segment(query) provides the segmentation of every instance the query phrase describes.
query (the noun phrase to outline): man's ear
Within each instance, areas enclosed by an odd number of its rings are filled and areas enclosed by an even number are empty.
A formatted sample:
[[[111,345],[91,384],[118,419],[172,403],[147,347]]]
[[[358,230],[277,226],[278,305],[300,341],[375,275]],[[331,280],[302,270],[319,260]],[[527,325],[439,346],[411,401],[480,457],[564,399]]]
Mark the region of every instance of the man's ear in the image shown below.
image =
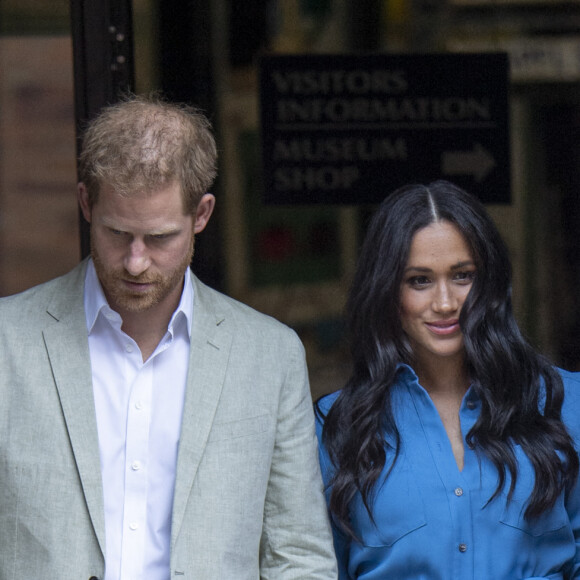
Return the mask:
[[[83,182],[79,182],[77,188],[77,196],[80,208],[85,219],[89,224],[91,221],[91,210],[89,202],[89,197],[87,189]]]
[[[215,199],[214,194],[206,193],[201,199],[197,207],[194,219],[194,233],[199,233],[204,230],[213,212],[215,205]]]

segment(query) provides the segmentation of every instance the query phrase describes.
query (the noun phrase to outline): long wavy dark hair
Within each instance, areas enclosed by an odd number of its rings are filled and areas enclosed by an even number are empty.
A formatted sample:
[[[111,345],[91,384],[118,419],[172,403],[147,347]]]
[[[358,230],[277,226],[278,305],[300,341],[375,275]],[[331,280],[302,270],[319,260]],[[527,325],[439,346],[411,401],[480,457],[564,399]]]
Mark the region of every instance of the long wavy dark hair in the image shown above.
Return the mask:
[[[372,219],[364,242],[347,304],[347,320],[353,364],[352,374],[324,420],[323,441],[335,468],[331,483],[330,512],[338,526],[354,538],[349,519],[349,506],[355,494],[360,493],[370,516],[374,488],[386,462],[386,432],[394,448],[394,458],[388,467],[390,473],[399,453],[400,439],[391,404],[390,391],[395,379],[397,364],[412,362],[412,350],[400,323],[400,289],[412,239],[417,231],[436,221],[445,220],[457,226],[469,246],[476,268],[475,280],[461,310],[459,322],[463,333],[467,368],[472,384],[481,400],[481,414],[466,438],[467,445],[484,453],[498,469],[498,484],[490,502],[503,490],[509,472],[511,481],[507,497],[509,502],[515,488],[518,472],[513,445],[520,444],[535,470],[535,483],[525,511],[526,519],[535,518],[553,506],[562,491],[572,486],[578,474],[578,458],[571,439],[560,417],[564,393],[560,375],[547,360],[533,349],[522,335],[513,315],[511,295],[511,266],[507,250],[494,224],[479,201],[448,181],[436,181],[427,186],[413,185],[399,189],[385,199]]]

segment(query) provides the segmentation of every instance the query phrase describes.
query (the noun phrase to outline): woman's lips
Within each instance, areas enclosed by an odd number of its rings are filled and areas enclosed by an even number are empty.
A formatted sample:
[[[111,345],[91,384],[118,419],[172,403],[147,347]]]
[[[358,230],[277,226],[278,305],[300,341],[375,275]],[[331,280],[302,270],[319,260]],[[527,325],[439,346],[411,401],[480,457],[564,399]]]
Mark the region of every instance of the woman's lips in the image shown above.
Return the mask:
[[[451,320],[444,320],[425,323],[428,329],[433,333],[442,336],[453,334],[460,331],[459,321],[456,319]]]

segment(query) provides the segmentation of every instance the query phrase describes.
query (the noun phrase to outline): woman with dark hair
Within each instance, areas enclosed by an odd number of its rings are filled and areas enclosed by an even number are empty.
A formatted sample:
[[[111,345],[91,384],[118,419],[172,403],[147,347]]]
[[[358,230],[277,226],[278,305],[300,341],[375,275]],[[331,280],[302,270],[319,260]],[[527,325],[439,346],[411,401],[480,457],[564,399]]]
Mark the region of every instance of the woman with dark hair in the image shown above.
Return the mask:
[[[386,198],[373,218],[364,243],[346,309],[354,370],[342,391],[323,397],[317,403],[320,456],[342,579],[387,580],[515,580],[580,578],[580,487],[577,482],[579,463],[575,442],[580,434],[580,376],[556,369],[527,343],[514,320],[511,301],[511,267],[505,245],[488,214],[477,200],[449,182],[438,181],[426,186],[405,186]]]

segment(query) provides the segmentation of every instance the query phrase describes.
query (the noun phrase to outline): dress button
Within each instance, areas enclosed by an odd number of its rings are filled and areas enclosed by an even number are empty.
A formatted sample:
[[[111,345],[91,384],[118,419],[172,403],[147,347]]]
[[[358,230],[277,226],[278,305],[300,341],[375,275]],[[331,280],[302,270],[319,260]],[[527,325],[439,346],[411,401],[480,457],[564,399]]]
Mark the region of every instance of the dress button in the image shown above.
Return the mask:
[[[461,487],[457,487],[454,491],[455,495],[458,497],[462,496],[463,495],[463,491]]]
[[[467,545],[464,543],[460,543],[458,547],[459,551],[463,553],[467,551]]]

